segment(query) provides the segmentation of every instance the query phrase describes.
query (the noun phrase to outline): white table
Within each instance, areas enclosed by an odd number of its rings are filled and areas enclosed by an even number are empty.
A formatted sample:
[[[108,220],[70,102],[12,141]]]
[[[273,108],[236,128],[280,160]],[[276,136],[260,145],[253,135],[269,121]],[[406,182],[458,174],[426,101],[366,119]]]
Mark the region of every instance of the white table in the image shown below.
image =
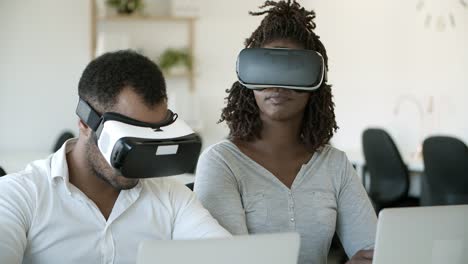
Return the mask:
[[[424,171],[424,164],[421,156],[414,156],[409,154],[403,153],[402,156],[403,160],[407,166],[410,173],[410,180],[409,195],[415,197],[419,197],[421,193],[421,176]],[[366,162],[364,156],[363,152],[359,150],[343,150],[347,155],[350,162],[356,165],[356,169],[361,180],[363,176],[363,168]],[[367,174],[365,181],[367,189],[370,180]]]

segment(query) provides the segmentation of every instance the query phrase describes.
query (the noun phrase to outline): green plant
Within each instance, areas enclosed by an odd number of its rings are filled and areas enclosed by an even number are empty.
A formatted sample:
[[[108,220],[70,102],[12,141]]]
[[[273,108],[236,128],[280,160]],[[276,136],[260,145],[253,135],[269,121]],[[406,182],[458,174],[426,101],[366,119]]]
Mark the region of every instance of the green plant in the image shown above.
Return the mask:
[[[108,6],[112,7],[116,9],[118,13],[123,14],[131,14],[136,11],[141,10],[143,7],[143,1],[141,0],[107,0],[106,2]]]
[[[159,59],[159,65],[164,72],[167,72],[172,68],[176,66],[183,66],[187,68],[187,69],[191,69],[192,65],[192,61],[191,57],[189,53],[186,49],[181,49],[167,48],[161,55]]]

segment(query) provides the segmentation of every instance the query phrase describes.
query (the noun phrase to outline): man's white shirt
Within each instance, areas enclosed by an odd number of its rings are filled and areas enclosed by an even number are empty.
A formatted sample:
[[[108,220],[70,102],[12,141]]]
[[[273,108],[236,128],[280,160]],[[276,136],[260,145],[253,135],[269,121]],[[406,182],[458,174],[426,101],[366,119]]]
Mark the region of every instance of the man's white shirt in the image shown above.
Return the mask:
[[[77,140],[73,139],[66,142],[61,149],[47,158],[30,163],[24,171],[0,177],[0,263],[9,263],[135,263],[138,245],[143,240],[193,239],[231,236],[217,222],[201,204],[190,190],[181,184],[165,178],[148,179],[140,180],[137,186],[132,189],[121,191],[107,221],[93,201],[77,188],[69,182],[69,176],[66,155],[74,146]]]

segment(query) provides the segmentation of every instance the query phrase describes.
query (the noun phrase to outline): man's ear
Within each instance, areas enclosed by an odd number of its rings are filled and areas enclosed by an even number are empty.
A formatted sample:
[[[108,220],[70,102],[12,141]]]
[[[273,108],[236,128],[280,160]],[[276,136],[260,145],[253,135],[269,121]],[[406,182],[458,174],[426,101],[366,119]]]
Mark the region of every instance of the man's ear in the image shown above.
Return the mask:
[[[92,129],[80,119],[79,118],[78,125],[80,134],[85,135],[87,137],[89,137],[91,135],[92,131]]]

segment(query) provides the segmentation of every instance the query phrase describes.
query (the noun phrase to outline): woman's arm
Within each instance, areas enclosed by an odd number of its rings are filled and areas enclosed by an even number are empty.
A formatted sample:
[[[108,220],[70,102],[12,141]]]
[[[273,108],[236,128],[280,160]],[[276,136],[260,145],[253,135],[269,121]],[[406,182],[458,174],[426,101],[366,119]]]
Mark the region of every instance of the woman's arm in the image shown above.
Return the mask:
[[[375,241],[377,218],[369,198],[355,170],[345,155],[343,153],[344,165],[344,169],[342,174],[340,190],[338,196],[338,214],[336,231],[341,241],[348,256],[354,256],[358,251],[366,249],[373,249]]]
[[[246,223],[245,214],[240,193],[236,179],[226,160],[222,158],[221,154],[212,148],[210,148],[201,155],[198,162],[196,173],[194,190],[198,196],[203,205],[221,225],[234,235],[248,234]]]

